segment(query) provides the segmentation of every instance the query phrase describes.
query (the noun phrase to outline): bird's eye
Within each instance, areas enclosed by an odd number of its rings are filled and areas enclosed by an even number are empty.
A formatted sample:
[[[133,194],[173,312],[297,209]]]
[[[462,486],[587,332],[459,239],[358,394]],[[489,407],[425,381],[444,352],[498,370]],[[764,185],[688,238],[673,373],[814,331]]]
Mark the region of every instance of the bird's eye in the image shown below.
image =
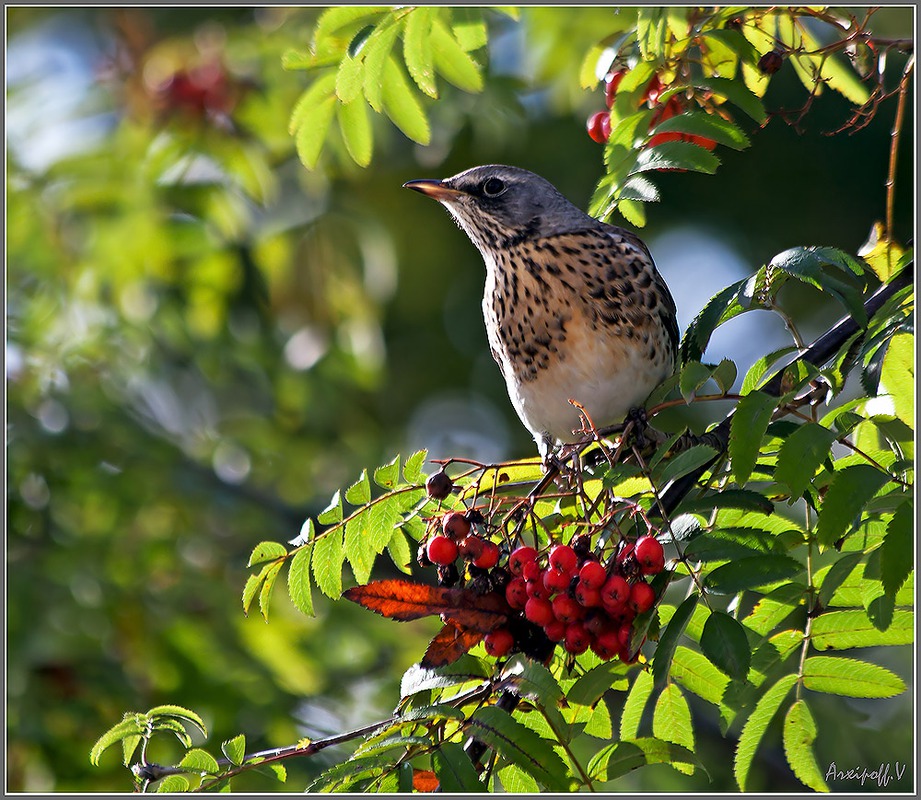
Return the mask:
[[[501,180],[497,178],[489,178],[484,183],[482,189],[483,193],[487,196],[494,197],[499,195],[505,191],[506,187],[505,183]]]

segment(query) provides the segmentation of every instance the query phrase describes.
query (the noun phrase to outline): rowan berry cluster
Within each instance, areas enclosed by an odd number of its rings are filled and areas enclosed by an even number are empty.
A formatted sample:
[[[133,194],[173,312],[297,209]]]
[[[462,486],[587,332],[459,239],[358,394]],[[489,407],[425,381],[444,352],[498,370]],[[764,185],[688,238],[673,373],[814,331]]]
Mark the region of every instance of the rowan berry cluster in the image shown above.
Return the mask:
[[[662,96],[669,87],[663,84],[656,74],[645,89],[640,100],[654,110],[648,126],[650,130],[663,121],[682,113],[686,110],[686,100],[678,95],[672,95],[665,103],[661,102]],[[712,151],[716,146],[716,141],[703,136],[675,131],[668,131],[653,135],[647,145],[651,147],[673,141],[682,141],[694,144]],[[610,111],[604,110],[592,114],[588,119],[586,125],[589,136],[596,142],[604,144],[610,137],[611,130]],[[607,109],[612,108],[620,85],[628,70],[618,69],[608,73],[605,78],[605,100]]]
[[[467,563],[466,574],[469,586],[479,593],[502,592],[512,613],[507,625],[487,633],[483,641],[488,654],[499,658],[517,649],[532,656],[535,651],[549,655],[558,644],[569,654],[578,655],[589,649],[605,661],[617,657],[628,663],[637,658],[629,649],[634,617],[652,608],[657,599],[654,588],[644,579],[662,572],[666,564],[662,546],[652,534],[620,545],[618,552],[604,563],[590,548],[590,536],[578,536],[569,544],[554,544],[543,552],[523,544],[509,551],[473,531],[474,525],[484,523],[481,513],[474,509],[465,512],[451,511],[436,520],[441,530],[420,547],[419,564],[438,566],[439,585],[454,586],[462,578],[456,564],[458,557]],[[453,490],[450,482],[440,472],[428,479],[427,488],[430,497],[443,499]]]

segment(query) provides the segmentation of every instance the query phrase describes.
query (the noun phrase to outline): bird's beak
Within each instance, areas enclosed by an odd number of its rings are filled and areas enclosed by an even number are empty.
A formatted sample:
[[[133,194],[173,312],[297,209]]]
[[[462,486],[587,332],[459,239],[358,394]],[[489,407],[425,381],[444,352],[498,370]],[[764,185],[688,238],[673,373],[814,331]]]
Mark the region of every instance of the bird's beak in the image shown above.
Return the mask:
[[[403,188],[409,188],[424,194],[440,202],[449,201],[464,194],[463,192],[448,186],[443,182],[435,179],[420,179],[409,181],[403,184]]]

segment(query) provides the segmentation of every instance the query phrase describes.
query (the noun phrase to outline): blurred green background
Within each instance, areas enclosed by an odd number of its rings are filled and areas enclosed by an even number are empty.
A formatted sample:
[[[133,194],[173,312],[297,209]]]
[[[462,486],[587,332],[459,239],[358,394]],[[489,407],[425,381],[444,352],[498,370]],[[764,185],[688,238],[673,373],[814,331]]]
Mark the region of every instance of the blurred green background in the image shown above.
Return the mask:
[[[440,207],[400,188],[409,178],[446,176],[480,163],[510,163],[540,172],[583,208],[601,172],[601,148],[585,135],[585,118],[603,105],[602,90],[578,90],[578,63],[615,11],[603,8],[525,8],[520,23],[493,17],[487,90],[476,97],[447,87],[431,112],[432,145],[419,148],[377,118],[375,160],[366,171],[353,166],[340,143],[331,143],[313,174],[300,166],[287,131],[288,117],[309,76],[280,66],[287,48],[306,48],[319,8],[22,9],[8,9],[7,90],[7,713],[7,788],[12,791],[117,791],[131,786],[114,747],[95,769],[87,761],[91,744],[125,712],[173,702],[200,712],[212,733],[208,748],[243,731],[250,751],[335,733],[387,716],[398,699],[399,677],[421,654],[434,625],[391,623],[345,603],[317,600],[316,619],[298,614],[278,586],[269,624],[239,607],[248,553],[262,539],[286,541],[362,470],[427,446],[432,457],[470,456],[485,460],[533,455],[533,444],[513,414],[486,344],[479,307],[483,277],[478,255]],[[826,91],[797,133],[777,119],[753,135],[750,151],[718,153],[724,162],[717,176],[661,175],[662,204],[651,207],[645,237],[677,299],[683,328],[714,292],[795,244],[833,245],[855,253],[883,213],[892,101],[857,135],[824,136],[849,115],[845,101]],[[866,714],[861,703],[820,698],[819,762],[872,764],[911,752],[911,705],[904,696]],[[715,783],[655,767],[624,778],[624,790],[733,790],[727,748],[709,713],[696,714],[702,755]],[[779,320],[752,313],[720,330],[707,356],[736,358],[741,374],[760,355],[787,342]],[[905,242],[914,230],[912,126],[907,124],[899,165],[895,237]],[[798,791],[775,736],[754,764],[753,789]],[[289,761],[287,787],[260,776],[241,779],[236,788],[301,790],[313,774],[343,756],[334,748],[310,760]],[[838,311],[803,290],[786,300],[809,336],[835,320]],[[806,97],[790,69],[772,82],[768,107],[797,107]],[[911,36],[912,8],[879,11],[874,29],[883,36]],[[880,655],[904,678],[911,674],[911,655],[902,649]],[[178,753],[163,742],[148,755],[166,763]],[[866,734],[886,728],[888,741]]]

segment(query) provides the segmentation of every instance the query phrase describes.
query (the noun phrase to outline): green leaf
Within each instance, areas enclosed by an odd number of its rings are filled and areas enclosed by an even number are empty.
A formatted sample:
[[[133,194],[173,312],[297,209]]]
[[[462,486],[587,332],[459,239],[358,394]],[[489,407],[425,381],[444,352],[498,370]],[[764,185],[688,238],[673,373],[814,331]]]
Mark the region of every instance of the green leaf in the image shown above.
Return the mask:
[[[638,673],[624,703],[619,730],[621,739],[634,739],[638,736],[640,723],[647,703],[653,689],[653,676],[646,671]]]
[[[594,706],[607,690],[626,691],[629,687],[629,681],[627,676],[628,666],[618,660],[604,662],[593,667],[579,677],[567,692],[566,699],[568,703],[577,705]]]
[[[326,596],[338,600],[342,592],[342,582],[341,578],[342,568],[345,557],[343,546],[343,533],[342,529],[335,529],[317,537],[312,559],[312,567],[316,585]]]
[[[723,358],[713,371],[712,377],[719,387],[722,393],[726,393],[730,391],[737,377],[737,366],[733,361]]]
[[[361,96],[349,103],[337,105],[337,111],[339,124],[347,150],[353,161],[361,167],[365,167],[370,163],[373,146],[373,138],[371,122],[366,102]]]
[[[287,555],[287,549],[282,545],[276,542],[270,541],[263,541],[255,547],[250,556],[247,567],[251,567],[258,564],[283,558]]]
[[[266,567],[258,573],[251,574],[247,579],[245,583],[242,595],[243,614],[248,614],[251,604],[264,581],[267,567]]]
[[[751,589],[794,577],[805,569],[803,564],[790,556],[775,554],[767,554],[738,559],[716,568],[705,577],[705,584],[713,593],[734,594],[741,591]]]
[[[334,95],[336,79],[336,74],[331,72],[318,77],[302,94],[292,110],[291,116],[289,120],[289,133],[293,135],[304,126],[308,125],[312,128],[316,126],[316,116],[318,108],[323,104],[334,99]],[[325,131],[320,136],[321,142]]]
[[[523,769],[549,790],[564,792],[570,789],[568,770],[550,742],[519,722],[506,712],[496,706],[485,706],[477,710],[470,718],[466,727],[469,733],[494,749],[501,757]]]
[[[318,43],[343,29],[391,10],[389,7],[359,6],[342,6],[327,9],[320,15],[314,33],[314,42]]]
[[[915,336],[907,333],[900,333],[892,337],[881,367],[881,383],[892,399],[897,418],[914,431],[915,422],[914,407],[915,386],[914,353]]]
[[[371,496],[370,482],[367,470],[363,470],[361,475],[358,480],[347,489],[345,493],[345,500],[351,504],[357,506],[363,506],[370,502]]]
[[[298,156],[303,165],[308,169],[313,169],[316,165],[337,105],[335,98],[330,96],[322,100],[314,107],[309,115],[297,130],[295,141]]]
[[[797,676],[792,674],[781,678],[760,698],[744,726],[739,738],[734,761],[734,775],[741,791],[746,791],[748,773],[756,751],[773,717],[788,694],[797,681]]]
[[[655,470],[657,482],[662,485],[692,472],[696,469],[712,462],[717,455],[717,451],[709,445],[695,445],[663,463],[665,468]]]
[[[914,614],[910,611],[894,610],[891,624],[883,631],[879,630],[868,618],[865,612],[857,609],[822,613],[813,620],[811,644],[818,650],[838,650],[855,648],[911,644],[913,640]]]
[[[157,789],[157,793],[182,793],[188,791],[190,785],[188,779],[180,775],[169,775],[161,780],[158,784]]]
[[[677,608],[660,637],[653,661],[653,670],[654,688],[660,691],[668,679],[669,672],[678,643],[697,605],[699,598],[696,592],[686,598]],[[656,733],[657,738],[665,738],[670,741],[674,741],[680,745],[687,742],[669,739]]]
[[[471,681],[483,680],[489,675],[483,663],[469,654],[466,654],[453,663],[442,667],[428,668],[415,664],[404,673],[401,680],[400,695],[402,699],[424,691],[447,688]]]
[[[364,61],[347,55],[340,63],[336,78],[336,95],[342,103],[349,103],[356,99],[361,92],[364,79]]]
[[[351,567],[357,583],[361,585],[367,583],[374,564],[376,554],[369,534],[368,522],[370,513],[362,513],[349,519],[346,525],[344,540],[345,555]]]
[[[804,784],[815,791],[827,792],[829,789],[816,762],[813,745],[817,737],[817,727],[808,706],[804,700],[797,700],[791,705],[785,717],[783,729],[783,743],[787,761],[797,778]]]
[[[412,568],[413,554],[410,546],[408,537],[400,530],[394,530],[390,540],[387,545],[387,549],[391,559],[394,564],[399,570],[405,574],[412,574]]]
[[[880,561],[881,579],[887,595],[894,596],[912,571],[914,562],[914,537],[913,533],[914,503],[910,501],[900,505],[889,522],[885,538],[880,548]]]
[[[671,678],[685,688],[713,705],[719,705],[730,680],[721,672],[702,654],[683,646],[679,646],[675,651],[672,661],[670,670]]]
[[[422,6],[413,8],[407,15],[403,45],[404,61],[411,76],[421,91],[433,98],[438,98],[438,93],[435,78],[431,32],[434,16],[440,11],[435,8]]]
[[[751,652],[743,626],[736,619],[721,611],[713,611],[705,622],[700,642],[701,648],[705,656],[716,666],[731,678],[741,680],[746,677],[751,663]]]
[[[729,451],[733,473],[736,482],[740,487],[747,483],[756,463],[762,440],[778,403],[778,399],[760,391],[755,391],[739,400],[730,424]]]
[[[139,741],[146,731],[148,722],[147,715],[134,713],[136,714],[126,714],[124,719],[105,732],[94,744],[90,753],[90,761],[92,765],[98,766],[101,754],[112,745],[128,738],[135,738]],[[131,754],[125,756],[124,762],[127,766]]]
[[[400,476],[400,456],[398,455],[391,461],[375,469],[374,474],[374,481],[376,485],[384,489],[391,490],[395,488]]]
[[[318,522],[325,525],[337,524],[343,520],[343,506],[340,491],[337,490],[326,509],[323,510],[318,516]]]
[[[733,149],[740,150],[747,148],[750,144],[748,138],[737,125],[716,115],[702,112],[677,114],[661,122],[650,132],[651,136],[666,132],[677,132],[704,137]]]
[[[166,704],[156,706],[148,710],[147,716],[151,718],[160,717],[168,717],[180,720],[191,725],[207,737],[207,729],[203,720],[198,714],[184,707],[173,704]]]
[[[436,17],[431,28],[431,43],[434,61],[440,74],[451,83],[464,91],[473,92],[480,92],[483,87],[483,81],[479,66],[454,38],[447,27],[441,19]]]
[[[885,473],[870,464],[854,464],[835,473],[821,506],[816,529],[817,537],[820,544],[829,546],[845,535],[860,515],[865,505],[889,479]]]
[[[138,746],[144,738],[139,735],[129,735],[121,739],[123,754],[123,763],[126,767],[130,762]]]
[[[792,583],[781,585],[760,599],[744,622],[747,628],[760,636],[766,636],[779,625],[795,610],[803,604],[806,587]]]
[[[587,770],[592,781],[613,781],[633,770],[651,764],[685,764],[693,766],[700,766],[699,762],[691,751],[682,746],[650,737],[623,740],[612,744],[599,751],[588,763]]]
[[[738,302],[739,293],[747,281],[743,280],[725,288],[711,298],[687,328],[681,343],[680,349],[682,362],[701,359],[713,333],[718,326],[735,316],[743,310]]]
[[[646,221],[645,209],[642,203],[628,199],[623,199],[617,204],[617,209],[624,218],[628,222],[638,228],[644,228]]]
[[[728,508],[767,514],[773,513],[774,509],[773,503],[761,494],[752,490],[740,489],[724,489],[724,490],[700,497],[687,499],[682,502],[679,507],[681,513],[707,513],[715,509],[723,509]]]
[[[732,560],[761,555],[771,552],[775,539],[773,535],[762,529],[739,527],[726,527],[704,532],[692,539],[685,547],[685,556],[702,562]]]
[[[826,458],[836,437],[832,431],[813,422],[807,422],[796,429],[784,442],[779,452],[774,478],[777,482],[786,484],[790,491],[791,499],[801,497],[807,486],[822,463]]]
[[[263,572],[263,579],[259,595],[259,603],[260,611],[264,619],[268,622],[270,604],[272,593],[277,576],[283,565],[284,561],[280,561],[267,565]]]
[[[195,748],[186,752],[178,766],[194,773],[215,774],[222,771],[216,759],[208,752],[199,748]]]
[[[563,696],[563,691],[556,679],[544,665],[518,654],[512,657],[501,672],[503,681],[515,685],[517,694],[537,701],[540,706],[556,706]]]
[[[844,96],[856,106],[860,106],[867,102],[869,95],[869,90],[856,74],[844,61],[834,54],[827,54],[820,70],[827,85]]]
[[[465,751],[462,745],[451,742],[445,742],[432,752],[432,768],[439,780],[439,787],[441,792],[467,793],[472,792],[486,792],[487,788],[480,780],[471,760]]]
[[[668,684],[661,692],[656,703],[653,718],[653,735],[658,739],[676,744],[684,747],[690,752],[694,752],[694,737],[690,709],[686,700],[679,687],[675,684]],[[686,774],[693,774],[694,770],[692,765],[679,763],[672,764],[675,769]]]
[[[310,576],[310,565],[313,542],[299,548],[295,553],[289,567],[288,578],[288,593],[294,605],[305,614],[309,616],[314,615]]]
[[[421,450],[414,453],[405,460],[403,468],[403,477],[406,482],[410,484],[419,484],[424,482],[425,478],[423,470],[428,454],[426,450]]]
[[[741,82],[724,78],[712,77],[706,77],[695,81],[695,86],[702,88],[710,88],[716,95],[724,97],[744,112],[756,122],[760,124],[766,121],[767,117],[763,103],[756,95]]]
[[[636,164],[631,171],[631,174],[649,171],[668,170],[686,170],[711,174],[715,173],[720,163],[719,158],[704,148],[692,143],[681,141],[670,141],[644,149],[637,158]]]
[[[233,765],[238,766],[242,764],[245,757],[245,752],[246,742],[244,734],[240,734],[235,737],[222,743],[221,749],[224,754]]]
[[[740,388],[740,394],[747,395],[767,382],[764,378],[772,366],[791,353],[798,353],[798,349],[794,346],[787,346],[771,352],[757,359],[747,372]]]
[[[821,656],[814,656],[806,659],[803,670],[803,685],[809,690],[849,697],[872,698],[888,698],[904,692],[906,687],[902,679],[890,671],[877,665],[849,658]]]
[[[513,764],[509,764],[498,771],[499,777],[506,792],[512,794],[535,794],[540,792],[540,787],[536,780],[529,774],[520,768]]]
[[[848,577],[856,565],[865,557],[863,552],[843,554],[824,575],[819,585],[820,589],[818,597],[818,601],[821,607],[826,608],[831,604],[831,600],[835,593]]]
[[[379,113],[383,110],[383,94],[388,78],[385,72],[385,67],[392,58],[391,53],[399,34],[403,29],[403,20],[392,17],[377,26],[366,42],[362,52],[364,59],[363,82],[363,92],[370,106]]]
[[[478,8],[460,7],[452,9],[452,22],[451,29],[458,42],[464,50],[470,52],[481,48],[487,45],[488,41],[487,27],[483,19],[482,11]]]

